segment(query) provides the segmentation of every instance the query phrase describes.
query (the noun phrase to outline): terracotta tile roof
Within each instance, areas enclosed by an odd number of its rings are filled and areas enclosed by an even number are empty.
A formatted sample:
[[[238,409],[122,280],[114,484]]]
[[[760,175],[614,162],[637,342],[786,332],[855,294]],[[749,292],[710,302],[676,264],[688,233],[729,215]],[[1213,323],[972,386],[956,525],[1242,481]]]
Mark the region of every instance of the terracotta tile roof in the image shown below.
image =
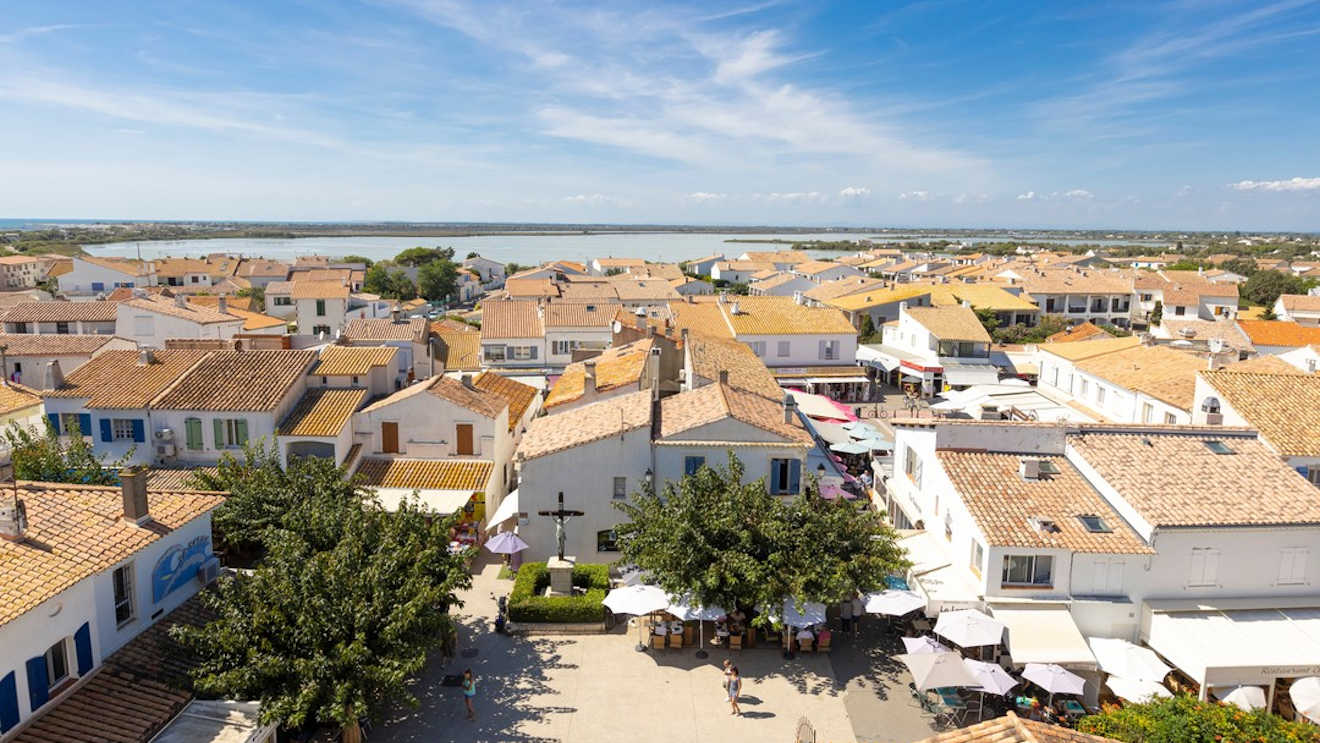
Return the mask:
[[[228,307],[227,312],[231,315],[243,319],[242,331],[253,331],[288,325],[288,320],[232,307]]]
[[[1242,350],[1252,350],[1253,346],[1247,336],[1233,320],[1206,321],[1197,319],[1187,320],[1165,317],[1160,326],[1170,339],[1203,341],[1218,340],[1223,342],[1227,347]]]
[[[1021,284],[1027,294],[1131,294],[1133,287],[1132,272],[1110,269],[1037,269],[1030,267],[1025,267]]]
[[[785,284],[801,279],[802,277],[796,275],[788,272],[774,272],[771,276],[751,282],[751,288],[763,291],[776,288]]]
[[[1219,368],[1222,371],[1268,374],[1295,374],[1302,373],[1298,368],[1276,356],[1267,354],[1258,356],[1254,358],[1235,362]]]
[[[91,264],[117,271],[133,277],[149,275],[150,263],[139,261],[134,259],[120,258],[100,257],[88,255],[79,255],[75,258]]]
[[[210,265],[204,259],[183,258],[155,258],[153,262],[157,276],[166,277],[181,277],[187,274],[210,274]]]
[[[957,341],[990,342],[990,336],[972,309],[958,305],[942,307],[909,307],[906,311],[909,316],[928,330],[939,340]]]
[[[1126,336],[1091,340],[1084,343],[1048,343],[1039,345],[1037,350],[1052,354],[1061,358],[1075,362],[1104,355],[1139,346],[1141,342],[1137,336]]]
[[[282,280],[287,277],[290,266],[285,263],[260,259],[243,259],[238,268],[237,275],[247,277],[277,277]]]
[[[627,275],[639,278],[661,279],[670,282],[674,280],[684,278],[683,270],[676,264],[670,263],[648,263],[643,266],[635,268],[629,271]]]
[[[738,336],[758,335],[819,334],[839,334],[856,335],[856,330],[842,313],[831,307],[809,307],[798,304],[790,297],[764,296],[744,296],[737,299],[715,304]],[[736,315],[732,310],[736,303],[739,311]]]
[[[0,257],[0,265],[11,265],[20,266],[44,262],[40,257],[31,255],[21,254],[7,254]]]
[[[545,309],[544,324],[545,328],[574,327],[606,327],[610,326],[619,307],[617,303],[567,302],[551,302]]]
[[[662,301],[677,300],[682,297],[670,284],[668,280],[661,278],[653,278],[651,279],[617,279],[613,282],[619,299],[623,301]]]
[[[155,400],[153,407],[161,409],[220,411],[270,411],[275,409],[307,371],[316,358],[314,350],[253,350],[249,351],[214,351]]]
[[[685,329],[694,334],[733,339],[733,333],[718,303],[695,301],[693,302],[671,302],[670,309],[673,314],[673,327],[680,332]]]
[[[15,493],[24,502],[29,523],[24,542],[0,541],[0,573],[6,577],[0,583],[0,625],[11,621],[84,578],[99,573],[221,504],[223,499],[214,493],[149,491],[148,498],[151,522],[141,527],[122,520],[123,502],[120,488],[20,481],[15,489],[7,487],[0,490],[0,497],[9,498]]]
[[[1315,312],[1320,312],[1320,295],[1306,295],[1282,294],[1279,298],[1285,309],[1292,311]]]
[[[398,348],[393,346],[345,346],[331,345],[322,350],[318,360],[308,374],[324,376],[359,376],[369,374],[373,367],[392,365],[398,353]]]
[[[589,361],[594,362],[595,390],[601,393],[627,386],[637,387],[642,379],[653,343],[649,337],[626,345],[608,348]],[[556,381],[544,403],[546,409],[580,400],[586,393],[585,372],[587,361],[570,363]]]
[[[1123,520],[1064,456],[1031,455],[1031,459],[1050,462],[1059,470],[1059,474],[1043,474],[1039,480],[1027,480],[1018,475],[1023,454],[942,450],[936,453],[952,484],[990,546],[1022,548],[1060,548],[1088,553],[1147,554],[1154,552]],[[1100,516],[1111,532],[1090,532],[1078,517],[1083,515]],[[1033,517],[1053,521],[1054,529],[1038,529],[1030,522]]]
[[[804,250],[781,250],[777,251],[748,251],[744,253],[747,261],[758,262],[783,263],[803,263],[812,260],[810,254]]]
[[[237,309],[252,313],[259,312],[261,308],[252,296],[225,296],[227,308],[231,310]],[[189,303],[213,308],[217,307],[220,296],[213,294],[188,295],[187,299]]]
[[[243,318],[201,305],[187,303],[180,305],[175,299],[161,296],[148,296],[128,300],[120,304],[136,309],[152,312],[204,325],[243,322]]]
[[[556,284],[550,278],[511,278],[506,280],[504,287],[505,293],[511,297],[518,298],[546,298],[559,296],[559,290]]]
[[[106,351],[91,359],[65,377],[65,383],[57,389],[43,391],[44,396],[58,398],[88,398],[87,407],[128,409],[145,407],[162,392],[210,354],[210,351],[167,349],[153,352],[153,361],[148,364],[141,363],[139,351],[119,350]]]
[[[289,292],[293,299],[348,299],[350,292],[349,286],[343,280],[311,280],[299,278],[294,275]]]
[[[341,283],[352,283],[353,278],[363,279],[362,272],[347,268],[313,268],[297,271],[292,274],[293,280],[297,282],[312,281],[327,281]]]
[[[279,427],[279,436],[311,436],[318,437],[337,436],[366,398],[367,390],[359,388],[313,388],[308,390]]]
[[[1202,371],[1201,375],[1219,398],[1246,420],[1247,424],[1259,430],[1261,437],[1281,455],[1287,457],[1298,456],[1313,457],[1320,456],[1320,375],[1303,373],[1279,361],[1288,369],[1267,373],[1239,370],[1236,365],[1215,371]]]
[[[906,284],[890,288],[883,288],[878,286],[844,295],[833,299],[823,300],[829,306],[846,311],[855,311],[892,303],[904,301],[930,294],[930,287],[923,285]]]
[[[486,371],[475,378],[472,383],[479,389],[504,399],[509,407],[508,421],[510,430],[516,429],[530,405],[539,393],[536,388],[502,376],[494,372]]]
[[[765,271],[773,271],[777,270],[773,262],[749,260],[745,261],[733,260],[735,261],[721,261],[716,263],[715,267],[722,271],[752,272]]]
[[[616,282],[605,280],[597,281],[570,281],[561,288],[562,299],[569,301],[577,301],[596,300],[613,302],[617,301],[619,294],[616,288]]]
[[[42,399],[40,392],[18,383],[0,380],[0,415],[6,415],[42,404]]]
[[[798,263],[791,269],[796,273],[808,275],[815,275],[833,269],[849,265],[840,262],[823,260],[809,260]]]
[[[391,318],[362,318],[350,320],[346,325],[342,335],[348,342],[369,341],[399,341],[406,340],[421,344],[425,342],[429,332],[427,319],[420,318],[405,318],[396,322]]]
[[[503,396],[474,387],[470,388],[461,381],[438,375],[429,384],[426,389],[430,394],[458,405],[470,411],[491,419],[496,418],[509,405]]]
[[[1238,324],[1256,346],[1276,346],[1297,347],[1320,343],[1320,327],[1310,326],[1303,326],[1293,322],[1254,320],[1239,320]]]
[[[923,288],[930,292],[932,304],[939,306],[958,305],[965,301],[970,303],[974,309],[987,309],[999,311],[1038,311],[1038,307],[1029,297],[1016,295],[997,285],[991,284],[964,284],[957,283],[927,285]]]
[[[485,302],[482,306],[483,312],[482,319],[481,336],[483,340],[493,340],[523,338],[539,338],[544,336],[544,324],[536,302],[515,300]]]
[[[0,345],[6,346],[5,354],[9,357],[24,356],[72,356],[93,354],[107,343],[117,337],[107,334],[58,334],[0,333]]]
[[[727,371],[729,385],[773,399],[781,399],[784,393],[773,376],[750,348],[741,342],[696,334],[690,334],[687,350],[691,357],[695,374],[711,382],[718,382],[720,371]]]
[[[965,727],[951,730],[914,743],[1118,743],[1114,739],[1082,733],[1065,727],[1020,718],[1010,710],[1006,715]]]
[[[518,449],[518,457],[523,460],[537,458],[639,429],[649,429],[643,435],[649,435],[652,408],[650,391],[639,391],[592,403],[551,416],[538,418],[531,421]]]
[[[444,331],[432,331],[437,340],[436,357],[443,365],[444,371],[472,371],[481,369],[481,336],[479,331],[452,332],[444,329]]]
[[[190,466],[173,468],[167,467],[154,467],[146,471],[146,476],[149,490],[187,490],[193,488],[193,474],[200,474],[218,475],[219,470],[218,466]]]
[[[1157,527],[1241,525],[1320,524],[1320,500],[1313,485],[1286,464],[1251,432],[1205,427],[1149,427],[1133,433],[1131,427],[1094,428],[1081,425],[1078,433],[1069,435],[1066,442],[1148,522]],[[1235,453],[1214,454],[1204,442],[1219,440]],[[1224,484],[1219,487],[1206,487],[1215,483]]]
[[[1081,361],[1075,367],[1123,389],[1138,391],[1184,410],[1190,410],[1193,404],[1195,380],[1197,372],[1206,368],[1207,362],[1201,354],[1189,353],[1161,346],[1138,346]]]
[[[1050,343],[1064,343],[1075,342],[1100,337],[1100,338],[1109,337],[1107,332],[1090,322],[1086,321],[1066,330],[1058,332],[1047,337],[1046,341]]]
[[[645,260],[640,258],[631,258],[625,257],[621,258],[609,257],[602,257],[594,260],[595,263],[602,268],[624,268],[645,265]]]
[[[282,295],[291,295],[293,291],[293,282],[289,281],[272,281],[265,286],[265,296]]]
[[[782,272],[773,268],[768,268],[766,269],[757,271],[751,274],[748,278],[755,282],[765,281],[780,275]]]
[[[76,321],[93,322],[113,322],[117,319],[118,303],[105,301],[73,302],[71,301],[43,301],[25,302],[14,306],[5,312],[2,318],[4,322],[72,322]]]
[[[807,298],[822,302],[862,291],[873,289],[884,289],[885,282],[879,279],[875,279],[865,276],[852,276],[822,283],[816,287],[803,293]]]
[[[427,490],[465,490],[480,491],[486,489],[494,464],[488,460],[438,460],[403,458],[382,459],[378,458],[365,458],[357,470],[363,486],[377,488],[393,488]]]
[[[783,403],[724,384],[717,382],[665,398],[661,402],[661,436],[666,438],[728,418],[734,419],[776,435],[789,442],[810,445],[814,439],[796,418],[793,423],[784,423]]]

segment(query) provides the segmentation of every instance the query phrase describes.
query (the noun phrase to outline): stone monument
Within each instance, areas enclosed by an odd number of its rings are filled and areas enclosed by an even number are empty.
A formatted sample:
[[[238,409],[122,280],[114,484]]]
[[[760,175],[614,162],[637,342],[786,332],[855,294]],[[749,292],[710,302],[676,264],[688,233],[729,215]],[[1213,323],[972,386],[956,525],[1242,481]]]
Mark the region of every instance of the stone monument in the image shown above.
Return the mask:
[[[565,525],[569,518],[584,515],[583,511],[565,509],[563,502],[564,498],[562,490],[558,495],[558,508],[552,511],[538,511],[539,515],[554,518],[557,550],[557,554],[547,559],[547,569],[550,579],[548,596],[572,596],[572,575],[576,560],[574,556],[564,556],[566,542]]]

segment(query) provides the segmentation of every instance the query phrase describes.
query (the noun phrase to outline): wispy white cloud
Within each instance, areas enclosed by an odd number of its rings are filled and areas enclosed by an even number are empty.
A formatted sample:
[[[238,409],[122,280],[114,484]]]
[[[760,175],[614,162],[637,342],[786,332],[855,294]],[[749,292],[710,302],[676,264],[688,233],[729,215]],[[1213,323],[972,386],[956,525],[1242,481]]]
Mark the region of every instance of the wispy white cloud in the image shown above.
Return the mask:
[[[929,201],[932,197],[931,192],[924,190],[915,190],[917,191],[912,191],[900,193],[898,197],[900,200],[923,201]]]
[[[687,194],[685,198],[689,200],[701,203],[717,201],[722,201],[726,199],[728,195],[724,193],[701,192],[700,191]]]
[[[1320,177],[1310,178],[1295,177],[1290,179],[1282,180],[1262,181],[1244,180],[1229,185],[1231,189],[1242,191],[1266,191],[1279,192],[1320,190]]]
[[[1018,194],[1016,198],[1018,200],[1034,200],[1038,197],[1035,191],[1028,191],[1023,193]]]
[[[839,191],[839,195],[846,199],[857,199],[869,197],[871,194],[871,189],[864,186],[847,186]]]
[[[1095,198],[1095,196],[1092,192],[1082,189],[1073,189],[1063,193],[1062,196],[1065,198],[1079,200],[1090,200]]]
[[[768,201],[775,202],[788,202],[792,203],[813,202],[824,202],[827,198],[825,195],[816,191],[808,192],[773,192],[765,194],[754,194],[752,198],[763,198]]]
[[[81,24],[53,24],[51,25],[33,26],[20,29],[0,35],[0,43],[15,43],[31,37],[43,35],[56,32],[85,27]]]

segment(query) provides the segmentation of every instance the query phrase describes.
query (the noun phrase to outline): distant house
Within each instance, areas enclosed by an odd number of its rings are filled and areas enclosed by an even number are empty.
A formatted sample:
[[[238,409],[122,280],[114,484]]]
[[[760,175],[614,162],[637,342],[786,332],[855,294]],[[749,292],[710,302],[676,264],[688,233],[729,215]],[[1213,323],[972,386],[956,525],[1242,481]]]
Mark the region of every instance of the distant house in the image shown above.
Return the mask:
[[[478,255],[463,260],[462,266],[472,270],[478,274],[483,285],[488,288],[498,287],[503,284],[506,277],[505,265],[498,262]]]
[[[93,296],[110,291],[117,287],[137,287],[154,286],[157,282],[153,263],[129,259],[107,258],[80,255],[72,257],[72,269],[57,278],[60,293],[70,296]]]
[[[119,303],[103,301],[72,302],[66,301],[36,301],[17,304],[0,314],[6,333],[25,334],[73,334],[77,335],[98,334],[113,335],[116,331]]]
[[[1301,325],[1314,326],[1320,326],[1320,295],[1314,294],[1301,295],[1283,294],[1276,301],[1272,309],[1279,320],[1295,322]]]
[[[691,260],[685,262],[686,269],[688,273],[698,276],[710,276],[715,263],[726,260],[722,254],[715,254]]]
[[[401,383],[430,376],[435,372],[429,335],[428,321],[422,317],[406,318],[398,317],[353,319],[346,325],[340,341],[351,346],[391,346],[398,349],[398,366]]]
[[[51,268],[55,264],[52,260],[41,256],[17,255],[0,256],[0,285],[6,290],[29,288],[35,287],[46,280]]]
[[[909,387],[923,397],[931,397],[950,387],[958,388],[972,385],[997,383],[1000,371],[990,361],[990,337],[971,308],[960,306],[932,307],[915,307],[902,303],[899,308],[899,318],[882,326],[882,343],[867,346],[859,358],[883,370],[890,383],[902,387]]]
[[[155,296],[137,297],[117,304],[116,335],[131,339],[141,346],[163,348],[167,339],[229,339],[242,332],[245,319],[227,312],[223,304],[215,308],[188,303],[183,295],[170,298]]]
[[[62,371],[68,374],[100,353],[111,350],[135,350],[134,341],[111,335],[96,335],[0,334],[0,346],[4,346],[5,367],[2,373],[6,379],[38,387],[42,384],[44,373],[50,361],[58,361]]]
[[[729,297],[722,294],[716,301],[675,302],[671,305],[677,328],[736,340],[747,344],[767,367],[787,367],[850,365],[856,363],[857,331],[837,309],[822,307],[807,307],[788,297],[766,296]]]

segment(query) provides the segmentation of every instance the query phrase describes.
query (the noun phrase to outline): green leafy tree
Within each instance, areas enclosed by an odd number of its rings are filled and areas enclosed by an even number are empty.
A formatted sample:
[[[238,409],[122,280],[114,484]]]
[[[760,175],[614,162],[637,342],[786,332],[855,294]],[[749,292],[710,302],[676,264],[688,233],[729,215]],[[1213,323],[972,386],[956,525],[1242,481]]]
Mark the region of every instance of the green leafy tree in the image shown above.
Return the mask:
[[[1154,326],[1161,324],[1163,313],[1163,305],[1162,301],[1156,301],[1149,317],[1149,325]]]
[[[1253,304],[1271,307],[1281,294],[1304,294],[1314,283],[1300,277],[1276,271],[1257,271],[1240,286],[1240,295]]]
[[[375,263],[370,259],[364,256],[352,254],[343,256],[339,260],[339,262],[346,263],[359,263],[365,265],[368,269]]]
[[[907,565],[894,533],[875,511],[860,511],[845,501],[829,501],[810,491],[786,501],[769,493],[763,480],[743,483],[744,465],[730,452],[727,467],[702,467],[697,473],[665,484],[662,497],[649,487],[628,501],[615,504],[630,520],[615,529],[622,559],[650,574],[661,588],[676,595],[690,595],[700,605],[750,609],[760,606],[777,606],[788,596],[800,601],[832,602],[883,587],[885,576],[901,572]]]
[[[316,528],[273,528],[264,535],[268,555],[256,570],[225,579],[202,599],[218,618],[202,627],[175,627],[172,637],[200,658],[192,679],[200,693],[259,701],[261,721],[299,729],[323,724],[338,727],[355,740],[359,718],[376,718],[396,704],[418,704],[408,685],[424,666],[429,651],[444,643],[454,630],[448,609],[459,604],[456,593],[472,583],[462,555],[450,554],[447,534],[455,519],[421,508],[415,496],[392,513],[383,511],[375,501],[316,496],[297,505],[292,512]]]
[[[1083,718],[1077,725],[1079,731],[1130,743],[1243,743],[1247,741],[1265,743],[1314,743],[1320,740],[1320,730],[1304,723],[1287,721],[1264,710],[1245,711],[1235,706],[1212,702],[1201,702],[1188,694],[1141,704],[1129,704],[1121,706],[1106,706],[1100,714]]]
[[[515,262],[510,262],[505,265],[505,276],[511,276],[522,271],[527,267]]]
[[[872,342],[878,340],[878,332],[873,320],[869,313],[862,315],[858,334],[859,338],[862,342]]]
[[[1249,278],[1259,270],[1255,262],[1249,258],[1239,257],[1222,262],[1219,267],[1224,270]]]
[[[381,296],[401,300],[410,300],[417,296],[417,286],[403,269],[395,269],[389,273],[389,292]]]
[[[417,293],[429,301],[438,301],[447,299],[456,293],[457,289],[458,265],[450,260],[437,260],[425,264],[418,270],[417,287]]]
[[[985,308],[982,308],[973,310],[978,320],[982,325],[988,334],[992,335],[999,327],[999,322],[998,317],[993,309]]]
[[[396,255],[393,262],[399,265],[414,267],[419,267],[434,261],[444,260],[453,262],[454,250],[450,248],[428,248],[419,246],[402,251]]]
[[[252,298],[258,309],[264,304],[264,299],[265,291],[264,287],[254,286],[240,289],[236,292],[236,296],[241,297],[247,297]]]
[[[113,485],[119,482],[118,472],[131,460],[133,448],[117,460],[103,462],[95,453],[92,445],[84,437],[76,424],[71,425],[63,442],[48,421],[41,432],[12,422],[4,433],[12,453],[11,459],[16,479],[50,482],[79,483],[101,485]]]
[[[1018,344],[1029,343],[1042,343],[1049,337],[1068,328],[1068,322],[1065,317],[1058,315],[1044,315],[1036,325],[1029,327],[1021,323],[996,329],[991,334],[995,342],[1000,343]]]
[[[471,251],[465,256],[465,260],[480,257],[478,251]]]
[[[382,261],[371,266],[366,272],[364,276],[363,288],[366,292],[383,296],[391,292],[390,277],[390,264],[386,261]]]

